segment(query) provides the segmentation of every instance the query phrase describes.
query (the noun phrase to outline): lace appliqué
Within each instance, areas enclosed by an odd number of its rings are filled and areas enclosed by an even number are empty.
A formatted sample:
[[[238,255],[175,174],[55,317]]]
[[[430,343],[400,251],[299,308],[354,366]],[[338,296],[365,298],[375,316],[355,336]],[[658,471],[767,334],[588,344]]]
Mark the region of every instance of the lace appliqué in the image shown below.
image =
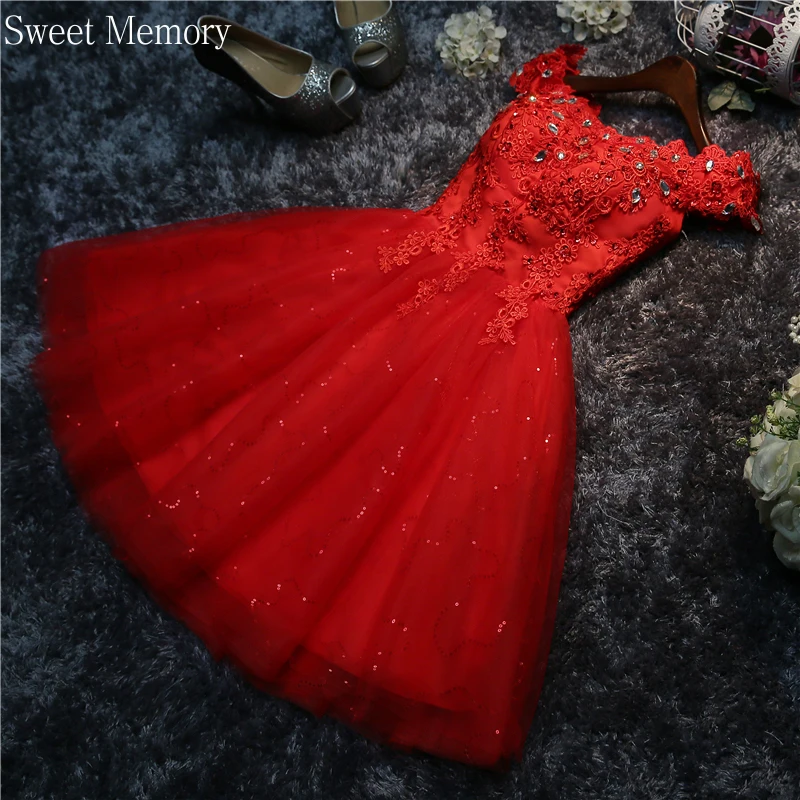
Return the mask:
[[[412,257],[417,256],[427,248],[433,253],[442,253],[457,246],[459,234],[465,227],[477,224],[481,216],[482,192],[494,184],[490,163],[481,157],[481,146],[480,141],[476,148],[450,183],[445,191],[434,204],[421,212],[422,216],[433,217],[441,223],[434,231],[413,230],[397,247],[378,247],[379,265],[383,272],[388,273],[396,266],[407,265]],[[462,194],[462,189],[468,177],[472,178],[467,190],[467,196],[456,213],[446,213],[445,209],[449,206],[454,198]]]
[[[503,273],[507,265],[522,260],[524,280],[497,293],[506,301],[488,325],[481,343],[514,343],[514,325],[529,314],[528,303],[537,298],[553,309],[568,314],[585,298],[648,250],[677,234],[682,213],[699,213],[723,222],[735,218],[759,233],[762,227],[756,211],[760,182],[746,153],[737,152],[730,156],[714,144],[693,158],[680,139],[662,147],[646,137],[626,137],[600,122],[597,107],[584,98],[574,96],[562,78],[575,72],[584,47],[566,46],[530,61],[509,80],[520,96],[498,114],[442,197],[421,214],[439,221],[435,230],[414,230],[396,247],[379,249],[380,268],[386,273],[427,251],[434,253],[452,252],[452,262],[444,275],[419,280],[417,294],[397,307],[400,318],[433,300],[440,292],[453,292],[481,269]],[[654,202],[666,213],[647,216],[641,231],[625,238],[602,242],[597,232],[600,220],[614,214],[639,215]],[[602,268],[580,268],[582,251],[594,247],[606,253]],[[478,244],[466,245],[465,230],[478,228]],[[597,263],[597,256],[586,258],[587,265]]]
[[[594,271],[574,273],[565,288],[561,292],[552,290],[554,278],[560,276],[562,265],[570,262],[574,257],[560,261],[550,252],[544,252],[540,258],[530,261],[528,266],[529,276],[518,286],[509,286],[496,294],[507,301],[487,326],[486,335],[478,342],[482,344],[506,343],[515,344],[513,329],[517,321],[528,316],[528,302],[538,299],[550,308],[564,314],[571,313],[586,296],[592,296],[611,280],[622,269],[658,245],[670,234],[671,226],[668,218],[662,215],[650,226],[628,239],[619,239],[607,243],[608,253],[602,268]],[[561,247],[562,256],[567,253],[567,248]],[[569,248],[570,253],[574,254],[574,248]]]

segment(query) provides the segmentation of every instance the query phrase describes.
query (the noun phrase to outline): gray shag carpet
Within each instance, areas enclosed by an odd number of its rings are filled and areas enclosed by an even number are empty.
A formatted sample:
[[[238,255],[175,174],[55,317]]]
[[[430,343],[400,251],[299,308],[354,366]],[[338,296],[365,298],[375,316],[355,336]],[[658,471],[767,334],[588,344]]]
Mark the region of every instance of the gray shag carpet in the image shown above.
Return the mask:
[[[224,663],[215,663],[195,636],[158,609],[83,517],[50,438],[28,365],[40,346],[33,271],[39,251],[64,241],[244,210],[300,205],[425,206],[445,187],[493,116],[513,96],[505,77],[523,61],[564,41],[553,3],[491,3],[508,32],[501,73],[477,82],[446,76],[433,44],[447,16],[471,4],[401,3],[411,60],[402,78],[386,91],[363,90],[364,118],[338,135],[316,139],[274,124],[243,92],[200,68],[188,47],[4,45],[2,54],[3,396],[3,787],[5,798],[230,798],[387,800],[649,798],[797,798],[800,703],[800,580],[777,562],[740,475],[746,452],[733,443],[800,359],[785,334],[789,317],[800,310],[800,143],[797,108],[762,97],[753,116],[724,111],[710,118],[711,136],[726,149],[749,149],[762,176],[765,237],[690,221],[676,244],[638,266],[571,318],[580,435],[571,535],[547,679],[521,764],[504,775],[378,746],[343,727],[261,693]],[[188,24],[202,13],[218,13],[345,65],[328,3],[3,3],[2,15],[19,14],[26,23],[95,21],[135,14],[139,22]],[[591,46],[582,66],[586,73],[625,73],[678,50],[670,3],[637,3],[627,31]],[[647,95],[609,98],[602,115],[626,134],[648,134],[661,142],[686,135],[683,121],[667,100]]]

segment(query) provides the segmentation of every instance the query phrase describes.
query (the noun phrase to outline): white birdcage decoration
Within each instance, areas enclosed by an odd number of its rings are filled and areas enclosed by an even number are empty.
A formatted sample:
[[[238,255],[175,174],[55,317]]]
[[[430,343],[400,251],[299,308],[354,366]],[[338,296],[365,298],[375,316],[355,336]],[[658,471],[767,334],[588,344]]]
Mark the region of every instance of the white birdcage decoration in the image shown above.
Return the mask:
[[[674,0],[679,38],[701,66],[729,75],[741,81],[749,90],[766,88],[800,106],[800,66],[798,62],[798,46],[800,42],[800,0],[724,0],[720,2],[704,2],[700,0]]]

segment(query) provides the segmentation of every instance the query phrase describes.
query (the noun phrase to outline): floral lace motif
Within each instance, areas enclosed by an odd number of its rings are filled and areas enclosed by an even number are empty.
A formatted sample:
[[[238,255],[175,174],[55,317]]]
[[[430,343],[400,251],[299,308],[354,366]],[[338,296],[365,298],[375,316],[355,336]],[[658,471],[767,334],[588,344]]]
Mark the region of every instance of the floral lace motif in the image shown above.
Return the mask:
[[[620,270],[658,246],[670,232],[671,225],[668,217],[662,215],[651,225],[628,239],[617,239],[608,243],[608,254],[601,269],[574,273],[562,291],[552,290],[554,279],[561,274],[561,263],[549,253],[538,259],[531,259],[528,265],[529,275],[519,286],[510,286],[496,294],[507,301],[487,327],[485,337],[479,341],[482,345],[499,342],[514,344],[513,328],[516,322],[528,315],[528,301],[538,298],[551,308],[565,314],[571,312],[584,297],[592,296],[611,280]]]
[[[528,303],[537,298],[553,309],[566,314],[625,267],[678,234],[684,213],[697,213],[723,222],[736,218],[747,228],[760,232],[761,224],[756,212],[760,182],[746,153],[727,154],[714,144],[693,158],[680,139],[662,147],[646,137],[626,137],[599,121],[596,105],[574,94],[562,79],[575,72],[584,47],[569,44],[530,61],[509,80],[520,95],[497,115],[447,189],[434,204],[420,213],[439,222],[434,230],[413,230],[398,246],[379,248],[379,263],[384,273],[407,264],[426,250],[435,253],[452,252],[452,264],[442,277],[420,280],[416,296],[398,306],[398,315],[405,316],[444,292],[453,292],[483,267],[503,274],[509,264],[523,265],[523,279],[498,293],[506,302],[488,324],[482,343],[514,342],[513,326],[528,315]],[[611,215],[641,215],[641,229],[623,238],[603,239],[597,229]]]

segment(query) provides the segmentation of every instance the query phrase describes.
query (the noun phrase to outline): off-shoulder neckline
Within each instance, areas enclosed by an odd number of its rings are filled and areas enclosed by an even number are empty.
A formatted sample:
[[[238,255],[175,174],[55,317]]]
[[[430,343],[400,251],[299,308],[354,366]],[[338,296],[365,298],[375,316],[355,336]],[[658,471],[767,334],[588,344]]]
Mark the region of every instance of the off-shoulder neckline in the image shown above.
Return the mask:
[[[621,145],[640,146],[676,154],[696,173],[708,174],[724,165],[736,170],[743,181],[755,188],[755,196],[759,194],[760,176],[753,168],[751,156],[747,151],[735,150],[730,153],[716,143],[705,146],[695,155],[691,154],[684,138],[676,138],[663,145],[657,142],[650,136],[633,136],[621,133],[615,126],[606,124],[599,116],[602,110],[602,104],[577,93],[565,80],[566,74],[579,74],[578,63],[586,52],[586,48],[579,45],[562,45],[555,50],[543,53],[528,62],[510,77],[510,83],[520,95],[535,94],[545,103],[560,98],[582,101],[582,106],[591,117],[592,125],[597,124],[597,129]],[[736,216],[748,227],[759,233],[763,233],[763,225],[754,205],[737,209]]]
[[[527,68],[535,61],[555,57],[564,69],[552,70],[553,65],[545,65],[539,74],[531,76],[531,82],[535,82],[541,87],[559,87],[565,96],[575,96],[587,100],[586,107],[603,127],[621,139],[643,139],[657,148],[681,146],[687,158],[697,160],[710,154],[717,157],[721,155],[728,159],[732,159],[738,156],[752,163],[749,152],[742,150],[727,151],[720,145],[713,142],[700,150],[693,156],[689,151],[685,138],[679,137],[664,144],[657,142],[648,136],[633,136],[620,132],[616,127],[601,120],[599,115],[602,110],[602,104],[593,98],[591,102],[581,95],[577,95],[573,88],[564,80],[566,74],[580,74],[578,63],[588,49],[581,45],[562,45],[552,51],[546,51],[524,65],[523,69]],[[521,70],[514,75],[522,75]],[[552,74],[545,74],[549,69]]]

